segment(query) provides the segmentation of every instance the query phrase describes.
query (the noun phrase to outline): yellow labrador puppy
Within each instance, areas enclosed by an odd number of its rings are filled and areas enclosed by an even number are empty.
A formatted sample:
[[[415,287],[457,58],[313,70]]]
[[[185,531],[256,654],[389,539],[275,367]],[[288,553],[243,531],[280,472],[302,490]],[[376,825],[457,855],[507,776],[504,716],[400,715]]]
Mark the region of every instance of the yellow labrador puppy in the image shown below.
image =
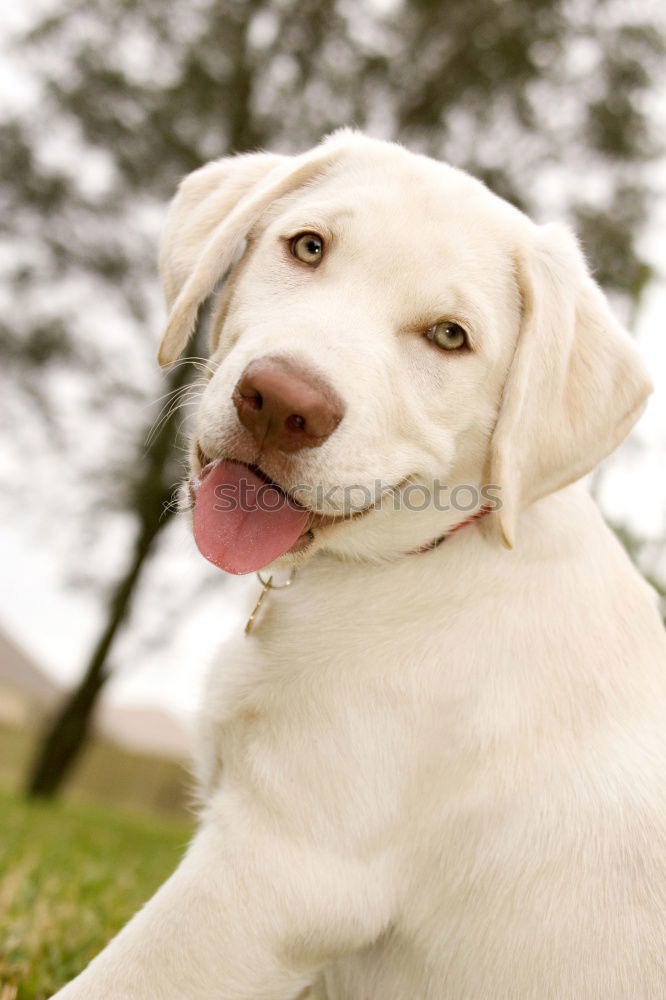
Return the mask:
[[[174,876],[76,980],[57,994],[59,1000],[282,1000],[314,995],[341,1000],[659,1000],[666,995],[666,641],[653,594],[629,561],[578,480],[618,445],[641,413],[651,386],[629,337],[620,329],[568,230],[536,224],[466,174],[395,146],[344,130],[303,156],[246,155],[213,162],[185,179],[169,211],[161,263],[170,313],[160,363],[174,363],[185,347],[201,306],[228,273],[212,316],[212,375],[200,400],[189,484],[196,541],[203,554],[228,572],[275,574],[247,634],[240,634],[211,671],[202,710],[197,764],[204,804],[199,831]]]

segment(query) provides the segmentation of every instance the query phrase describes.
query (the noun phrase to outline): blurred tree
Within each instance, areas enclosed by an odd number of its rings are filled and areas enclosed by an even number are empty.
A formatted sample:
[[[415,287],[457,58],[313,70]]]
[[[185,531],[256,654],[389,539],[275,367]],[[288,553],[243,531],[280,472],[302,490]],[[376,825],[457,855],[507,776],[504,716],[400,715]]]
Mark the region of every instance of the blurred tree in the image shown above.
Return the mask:
[[[31,790],[45,795],[56,791],[83,743],[91,710],[108,674],[108,654],[165,520],[163,510],[174,478],[173,415],[138,460],[130,450],[137,403],[158,392],[147,358],[160,312],[155,297],[155,241],[164,204],[182,175],[209,159],[259,146],[285,151],[303,149],[337,126],[351,123],[382,137],[393,138],[472,171],[498,192],[534,215],[567,216],[577,223],[600,280],[635,303],[651,273],[635,247],[651,201],[644,168],[657,151],[647,100],[663,54],[663,39],[655,24],[623,0],[474,0],[366,0],[201,0],[185,5],[159,0],[61,0],[45,16],[12,47],[31,89],[29,98],[9,104],[0,131],[7,162],[0,185],[5,244],[13,247],[1,260],[12,299],[0,346],[11,375],[6,392],[28,388],[31,419],[46,419],[57,441],[59,410],[49,403],[64,373],[89,387],[83,403],[105,410],[110,426],[123,427],[112,460],[82,462],[80,481],[126,512],[134,524],[136,543],[108,599],[106,621],[82,682],[51,727],[30,778]],[[188,367],[171,374],[171,389],[191,378]]]

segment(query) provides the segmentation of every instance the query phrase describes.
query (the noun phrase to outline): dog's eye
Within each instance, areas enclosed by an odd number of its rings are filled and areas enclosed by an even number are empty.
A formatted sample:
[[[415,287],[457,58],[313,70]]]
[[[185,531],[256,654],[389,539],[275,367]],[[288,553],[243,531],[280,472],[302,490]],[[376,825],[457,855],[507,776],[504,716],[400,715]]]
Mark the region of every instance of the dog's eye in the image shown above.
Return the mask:
[[[322,259],[324,247],[324,241],[318,234],[311,232],[299,233],[291,240],[290,249],[293,256],[302,262],[316,267]]]
[[[438,347],[444,350],[456,350],[465,347],[468,343],[466,331],[459,324],[449,321],[443,321],[430,327],[426,332],[427,338]]]

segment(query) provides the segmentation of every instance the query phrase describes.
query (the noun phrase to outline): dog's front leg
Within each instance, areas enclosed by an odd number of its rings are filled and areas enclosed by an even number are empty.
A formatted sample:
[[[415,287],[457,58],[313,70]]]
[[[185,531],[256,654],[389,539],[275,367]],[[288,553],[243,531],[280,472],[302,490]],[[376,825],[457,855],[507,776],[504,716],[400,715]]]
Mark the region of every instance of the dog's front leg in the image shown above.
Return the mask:
[[[219,807],[206,820],[176,872],[84,972],[56,994],[57,1000],[251,1000],[292,1000],[312,982],[318,970],[333,956],[374,940],[391,919],[390,888],[396,882],[387,872],[388,858],[360,860],[317,848],[305,838],[284,837],[268,819],[263,823]]]

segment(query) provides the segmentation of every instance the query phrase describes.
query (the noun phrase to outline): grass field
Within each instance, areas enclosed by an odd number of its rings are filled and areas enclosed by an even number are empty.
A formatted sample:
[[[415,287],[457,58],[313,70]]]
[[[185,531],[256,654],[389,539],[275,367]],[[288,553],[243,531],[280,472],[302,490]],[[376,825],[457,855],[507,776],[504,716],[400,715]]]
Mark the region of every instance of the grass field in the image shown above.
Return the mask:
[[[76,973],[96,954],[107,940],[152,893],[177,864],[192,828],[182,821],[122,812],[80,803],[34,804],[0,791],[0,1000],[44,1000]]]

